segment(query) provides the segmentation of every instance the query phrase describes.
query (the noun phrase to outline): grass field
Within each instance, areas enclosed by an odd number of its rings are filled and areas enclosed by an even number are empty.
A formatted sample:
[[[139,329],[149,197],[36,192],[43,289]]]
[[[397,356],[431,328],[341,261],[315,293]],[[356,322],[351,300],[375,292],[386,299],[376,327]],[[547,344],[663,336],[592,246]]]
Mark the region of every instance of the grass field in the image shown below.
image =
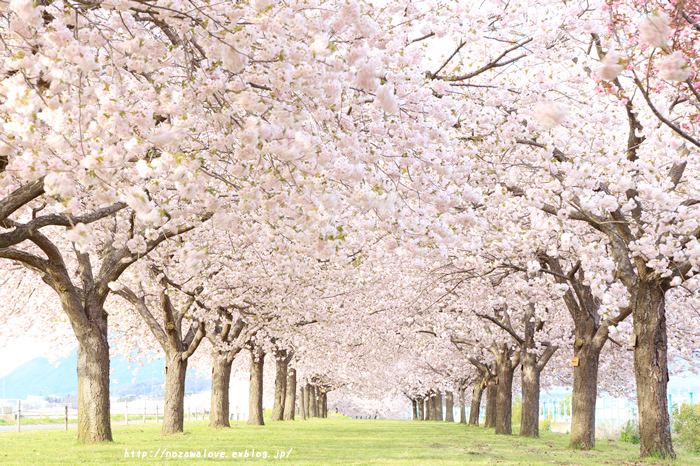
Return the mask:
[[[339,464],[397,464],[416,465],[497,464],[516,465],[550,464],[563,465],[700,464],[700,458],[677,448],[679,459],[672,463],[655,460],[639,461],[638,446],[609,440],[599,440],[595,451],[568,450],[568,435],[545,433],[537,440],[495,435],[492,429],[471,428],[464,425],[433,422],[363,420],[331,418],[302,421],[269,423],[261,427],[251,427],[242,422],[234,423],[231,429],[209,429],[206,421],[185,423],[185,433],[167,437],[160,436],[160,424],[138,424],[113,426],[115,442],[96,445],[82,445],[77,442],[75,429],[69,430],[28,431],[19,433],[0,433],[0,464],[78,464],[155,463],[186,464],[252,462],[283,462],[296,465]],[[170,458],[170,453],[181,453],[183,458]],[[231,457],[234,452],[243,454],[243,458]],[[184,458],[185,453],[194,453],[194,458]],[[204,458],[215,453],[219,455],[215,458]],[[275,458],[284,452],[284,459]]]

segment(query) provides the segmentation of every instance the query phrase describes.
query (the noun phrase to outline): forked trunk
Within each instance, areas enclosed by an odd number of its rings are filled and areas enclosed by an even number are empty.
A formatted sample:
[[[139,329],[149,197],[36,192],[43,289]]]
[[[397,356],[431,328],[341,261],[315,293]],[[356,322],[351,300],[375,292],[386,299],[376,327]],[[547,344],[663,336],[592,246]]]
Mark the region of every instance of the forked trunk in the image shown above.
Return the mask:
[[[453,412],[454,406],[453,397],[453,393],[448,391],[445,395],[445,422],[454,422],[454,416]]]
[[[488,428],[496,426],[497,410],[497,386],[494,379],[493,379],[488,382],[486,390],[486,405],[485,414],[484,427]]]
[[[95,325],[77,334],[79,343],[77,360],[78,388],[78,440],[87,443],[98,443],[112,440],[110,417],[109,380],[110,366],[108,340],[106,334],[107,322],[106,317],[103,323],[104,333]]]
[[[481,401],[482,395],[484,388],[485,383],[481,377],[475,383],[473,387],[472,397],[470,411],[469,425],[474,426],[478,426],[479,422],[481,405]],[[487,402],[487,420],[490,414],[488,399]],[[492,427],[485,422],[485,426],[488,427]],[[488,398],[488,392],[487,395]]]
[[[248,425],[264,425],[263,412],[263,383],[264,353],[261,347],[256,346],[251,352],[251,361],[249,391],[249,414]]]
[[[649,282],[640,281],[635,294],[632,298],[635,339],[634,361],[639,415],[640,452],[641,457],[658,456],[662,458],[675,458],[671,436],[667,394],[668,374],[666,321],[665,316],[665,291],[661,283],[655,281]]]
[[[287,373],[286,390],[284,408],[283,418],[285,421],[294,420],[295,418],[296,389],[296,370],[293,368],[289,368]]]
[[[182,358],[182,353],[178,352],[174,352],[166,356],[165,404],[164,408],[162,434],[167,435],[183,432],[184,422],[184,403],[186,374],[188,361]]]
[[[593,341],[593,330],[586,331],[582,327],[580,335],[577,331],[577,339],[582,345],[575,345],[574,354],[578,359],[578,366],[573,367],[572,417],[571,422],[570,448],[589,450],[595,447],[595,418],[597,394],[597,380],[600,350],[597,349]]]
[[[540,372],[538,368],[536,355],[528,351],[524,351],[521,357],[522,365],[522,403],[520,436],[539,438],[539,406],[540,384]]]
[[[233,359],[228,357],[227,353],[214,352],[212,366],[212,379],[210,421],[209,426],[217,428],[220,427],[230,427],[229,416],[230,412],[229,395],[231,371]]]
[[[275,385],[273,409],[271,419],[273,421],[279,421],[283,420],[286,391],[287,375],[287,369],[288,363],[283,357],[276,359],[276,370]]]

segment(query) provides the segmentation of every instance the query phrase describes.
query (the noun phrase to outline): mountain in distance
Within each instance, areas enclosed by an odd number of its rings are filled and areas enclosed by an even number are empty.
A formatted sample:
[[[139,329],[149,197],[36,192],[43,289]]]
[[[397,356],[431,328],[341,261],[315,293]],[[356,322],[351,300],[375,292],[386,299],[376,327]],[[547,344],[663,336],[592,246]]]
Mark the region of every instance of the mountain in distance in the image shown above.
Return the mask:
[[[77,348],[71,352],[69,358],[60,358],[53,364],[45,357],[34,358],[0,379],[0,398],[7,399],[25,399],[31,395],[37,396],[60,395],[77,395]],[[165,390],[161,387],[164,383],[164,359],[157,359],[141,366],[136,362],[131,362],[117,358],[110,359],[110,368],[112,372],[110,379],[110,395],[118,397],[137,396],[162,397]],[[186,392],[198,392],[210,388],[211,380],[195,377],[195,371],[188,371],[186,382]],[[135,368],[139,368],[137,375],[132,375]]]

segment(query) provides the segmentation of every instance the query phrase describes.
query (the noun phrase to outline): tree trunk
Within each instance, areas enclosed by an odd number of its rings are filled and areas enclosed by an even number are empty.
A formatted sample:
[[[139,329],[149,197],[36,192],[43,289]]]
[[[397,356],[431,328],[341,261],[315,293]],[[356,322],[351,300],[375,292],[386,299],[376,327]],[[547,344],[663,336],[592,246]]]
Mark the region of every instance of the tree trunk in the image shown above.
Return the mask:
[[[284,409],[283,418],[284,421],[294,420],[295,416],[296,389],[296,370],[290,367],[287,373],[286,389]]]
[[[640,281],[635,294],[632,298],[634,329],[636,340],[634,355],[634,362],[639,414],[640,451],[642,457],[657,455],[663,458],[675,458],[671,436],[667,394],[668,374],[666,321],[665,316],[665,290],[660,282],[654,281],[648,282]]]
[[[536,355],[528,351],[524,351],[521,357],[522,365],[522,392],[521,421],[520,436],[539,438],[539,407],[540,385],[540,372],[538,368]]]
[[[322,404],[322,417],[327,419],[328,415],[327,404],[327,393],[324,391],[321,398]]]
[[[573,367],[572,417],[571,422],[570,447],[585,450],[593,449],[595,445],[595,418],[597,394],[597,379],[600,351],[593,342],[594,327],[587,332],[585,328],[577,329],[576,336],[581,345],[574,344],[574,354],[578,359],[578,366]]]
[[[514,372],[520,358],[520,352],[513,353],[510,345],[502,343],[492,347],[491,351],[495,358],[497,391],[496,398],[496,417],[495,434],[510,435],[512,432],[512,385]]]
[[[435,397],[436,421],[444,421],[442,394],[438,391]]]
[[[286,393],[287,373],[287,369],[288,363],[285,358],[287,353],[282,353],[276,360],[276,374],[275,381],[274,402],[271,420],[274,421],[279,421],[283,420]]]
[[[109,380],[110,365],[109,354],[109,343],[106,335],[107,319],[105,314],[104,322],[100,323],[104,330],[94,326],[75,333],[79,341],[77,361],[78,387],[78,440],[87,443],[98,443],[112,440],[110,417]]]
[[[433,420],[432,407],[432,403],[433,403],[431,395],[428,395],[425,400],[425,414],[426,420],[431,421]]]
[[[486,403],[485,416],[484,427],[488,428],[496,426],[497,408],[497,385],[495,384],[495,380],[492,379],[488,384],[486,388],[487,392]]]
[[[257,346],[250,350],[251,356],[250,381],[249,386],[249,414],[248,425],[264,425],[263,412],[263,385],[264,353],[261,347]]]
[[[188,360],[182,358],[182,353],[173,351],[170,355],[166,355],[165,405],[164,408],[162,434],[167,435],[183,432],[184,422],[184,406],[185,384]]]
[[[423,421],[427,420],[426,419],[425,406],[424,399],[422,398],[418,398],[417,402],[418,406],[418,420]]]
[[[212,366],[212,385],[211,394],[210,427],[230,427],[229,416],[230,412],[229,395],[231,374],[233,358],[230,358],[227,353],[214,352]]]
[[[510,358],[507,353],[497,366],[497,376],[496,415],[496,425],[495,434],[510,435],[512,432],[512,388],[514,369]]]
[[[418,418],[417,408],[418,408],[416,399],[412,399],[412,420],[416,421]]]
[[[308,416],[307,417],[307,412],[306,405],[307,407],[306,396],[306,386],[302,386],[300,390],[299,401],[299,407],[300,415],[302,420],[306,420]]]
[[[312,416],[311,399],[311,387],[308,383],[304,388],[305,405],[306,411],[306,418],[311,418]]]
[[[306,417],[310,420],[313,416],[313,410],[311,407],[311,385],[307,384],[306,383],[306,387],[304,387],[304,396],[306,399]]]
[[[595,447],[595,417],[597,393],[597,379],[600,353],[606,343],[609,325],[616,325],[630,315],[628,310],[622,311],[610,321],[601,321],[599,312],[600,302],[593,295],[589,286],[583,284],[585,281],[584,272],[575,266],[569,273],[563,271],[559,259],[541,254],[541,258],[557,275],[555,279],[559,283],[565,283],[569,288],[564,294],[563,299],[575,323],[574,357],[578,358],[578,366],[573,366],[572,416],[571,425],[570,448],[589,450]]]
[[[469,425],[478,427],[479,423],[481,400],[484,387],[484,383],[480,378],[473,386],[472,398],[471,402],[470,413]],[[487,419],[489,414],[488,407],[488,401],[487,404]]]
[[[311,388],[311,412],[312,410],[311,416],[314,417],[321,417],[319,416],[318,407],[318,388],[316,388],[316,385],[312,385]]]
[[[453,393],[448,391],[445,396],[445,421],[454,423],[454,417],[453,410],[454,406],[453,397]]]
[[[460,423],[467,423],[466,416],[466,411],[464,395],[464,388],[463,386],[459,388],[458,392],[460,408]]]

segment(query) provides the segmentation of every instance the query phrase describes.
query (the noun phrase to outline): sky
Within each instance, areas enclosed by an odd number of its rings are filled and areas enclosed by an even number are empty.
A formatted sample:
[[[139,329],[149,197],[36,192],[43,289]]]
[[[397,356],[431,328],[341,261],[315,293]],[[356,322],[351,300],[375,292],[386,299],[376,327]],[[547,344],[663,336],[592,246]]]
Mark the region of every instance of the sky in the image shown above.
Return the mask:
[[[36,357],[50,357],[49,350],[49,345],[39,340],[28,337],[23,337],[9,342],[3,346],[4,342],[0,342],[0,378],[6,375],[16,368]]]

